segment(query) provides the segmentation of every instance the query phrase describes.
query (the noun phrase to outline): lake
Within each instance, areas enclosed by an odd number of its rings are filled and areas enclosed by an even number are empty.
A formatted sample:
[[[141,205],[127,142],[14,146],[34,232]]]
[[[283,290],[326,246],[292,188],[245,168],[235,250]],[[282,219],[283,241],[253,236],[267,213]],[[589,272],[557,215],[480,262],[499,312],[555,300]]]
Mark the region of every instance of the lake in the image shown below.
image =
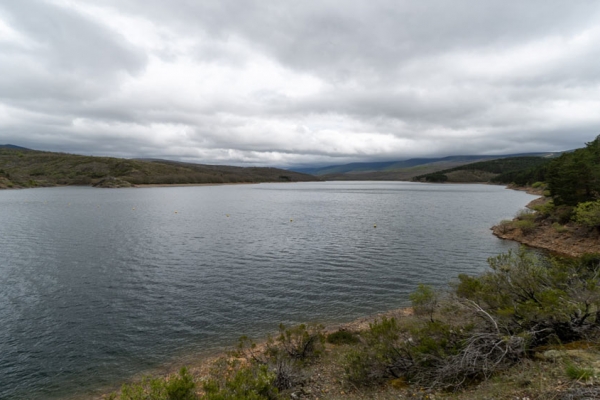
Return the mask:
[[[408,296],[419,282],[441,287],[460,273],[476,274],[486,269],[486,259],[517,246],[494,237],[489,228],[503,219],[511,218],[535,196],[493,185],[451,185],[398,182],[323,182],[315,183],[116,189],[69,187],[0,191],[0,399],[48,399],[92,394],[144,372],[198,355],[232,346],[242,333],[258,339],[275,330],[279,323],[322,322],[346,322],[365,315],[409,305]]]

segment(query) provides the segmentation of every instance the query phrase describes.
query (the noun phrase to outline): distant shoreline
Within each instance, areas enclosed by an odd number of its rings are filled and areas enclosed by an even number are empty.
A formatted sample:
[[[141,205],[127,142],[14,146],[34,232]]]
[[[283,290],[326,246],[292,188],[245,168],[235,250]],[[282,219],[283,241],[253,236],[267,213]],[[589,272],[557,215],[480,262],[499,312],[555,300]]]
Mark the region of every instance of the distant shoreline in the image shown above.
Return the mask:
[[[234,182],[230,183],[200,183],[178,184],[136,184],[131,187],[134,188],[143,188],[164,187],[184,187],[207,186],[214,186],[237,185],[251,185],[263,183],[293,183],[291,182]]]

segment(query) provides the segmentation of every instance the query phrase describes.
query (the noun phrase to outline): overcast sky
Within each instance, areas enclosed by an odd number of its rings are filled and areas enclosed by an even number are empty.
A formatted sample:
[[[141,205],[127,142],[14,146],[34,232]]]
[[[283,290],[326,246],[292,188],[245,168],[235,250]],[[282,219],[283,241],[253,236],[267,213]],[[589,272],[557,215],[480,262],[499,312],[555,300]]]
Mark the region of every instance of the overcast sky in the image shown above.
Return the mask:
[[[467,154],[502,154],[532,151],[557,151],[581,147],[600,133],[600,1],[594,0],[451,0],[320,0],[316,1],[258,0],[0,0],[0,144],[10,143],[36,149],[124,157],[158,157],[205,163],[290,166]]]

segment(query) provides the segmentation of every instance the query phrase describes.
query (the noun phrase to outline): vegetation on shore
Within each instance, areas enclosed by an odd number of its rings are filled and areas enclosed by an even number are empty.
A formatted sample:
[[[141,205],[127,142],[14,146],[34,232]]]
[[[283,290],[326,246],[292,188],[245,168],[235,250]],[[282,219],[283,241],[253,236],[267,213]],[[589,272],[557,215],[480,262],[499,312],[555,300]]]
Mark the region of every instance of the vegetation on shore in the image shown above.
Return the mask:
[[[598,250],[600,246],[600,136],[583,148],[565,154],[534,170],[529,171],[527,181],[543,176],[545,180],[533,183],[532,187],[541,191],[544,196],[529,205],[530,209],[519,212],[513,220],[502,221],[499,225],[493,228],[495,234],[499,237],[518,241],[525,244],[571,255],[578,255]]]
[[[363,329],[344,329],[328,333],[319,325],[280,326],[279,333],[260,346],[246,337],[241,338],[237,348],[228,355],[213,362],[208,372],[201,374],[183,369],[179,373],[166,378],[148,379],[136,384],[127,385],[110,397],[125,400],[158,399],[257,399],[362,399],[366,398],[473,399],[523,399],[573,399],[598,398],[600,392],[600,256],[587,256],[575,259],[543,256],[523,249],[489,259],[490,270],[480,276],[460,275],[446,294],[421,284],[411,296],[414,313],[404,317],[379,317]]]
[[[10,148],[0,148],[0,188],[22,188],[64,185],[91,185],[101,187],[127,187],[146,184],[210,184],[233,183],[284,182],[314,181],[319,179],[309,175],[273,168],[220,166],[173,162],[164,160],[136,160],[102,157],[97,157]]]

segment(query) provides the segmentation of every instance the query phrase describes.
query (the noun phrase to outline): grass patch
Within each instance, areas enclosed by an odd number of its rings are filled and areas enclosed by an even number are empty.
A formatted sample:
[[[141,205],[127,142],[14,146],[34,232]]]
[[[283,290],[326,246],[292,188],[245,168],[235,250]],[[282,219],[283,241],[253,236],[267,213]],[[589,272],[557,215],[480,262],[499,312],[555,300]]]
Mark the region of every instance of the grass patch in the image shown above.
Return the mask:
[[[579,366],[572,364],[568,364],[565,368],[565,372],[568,377],[573,380],[583,381],[587,381],[594,378],[595,374],[593,369]]]

